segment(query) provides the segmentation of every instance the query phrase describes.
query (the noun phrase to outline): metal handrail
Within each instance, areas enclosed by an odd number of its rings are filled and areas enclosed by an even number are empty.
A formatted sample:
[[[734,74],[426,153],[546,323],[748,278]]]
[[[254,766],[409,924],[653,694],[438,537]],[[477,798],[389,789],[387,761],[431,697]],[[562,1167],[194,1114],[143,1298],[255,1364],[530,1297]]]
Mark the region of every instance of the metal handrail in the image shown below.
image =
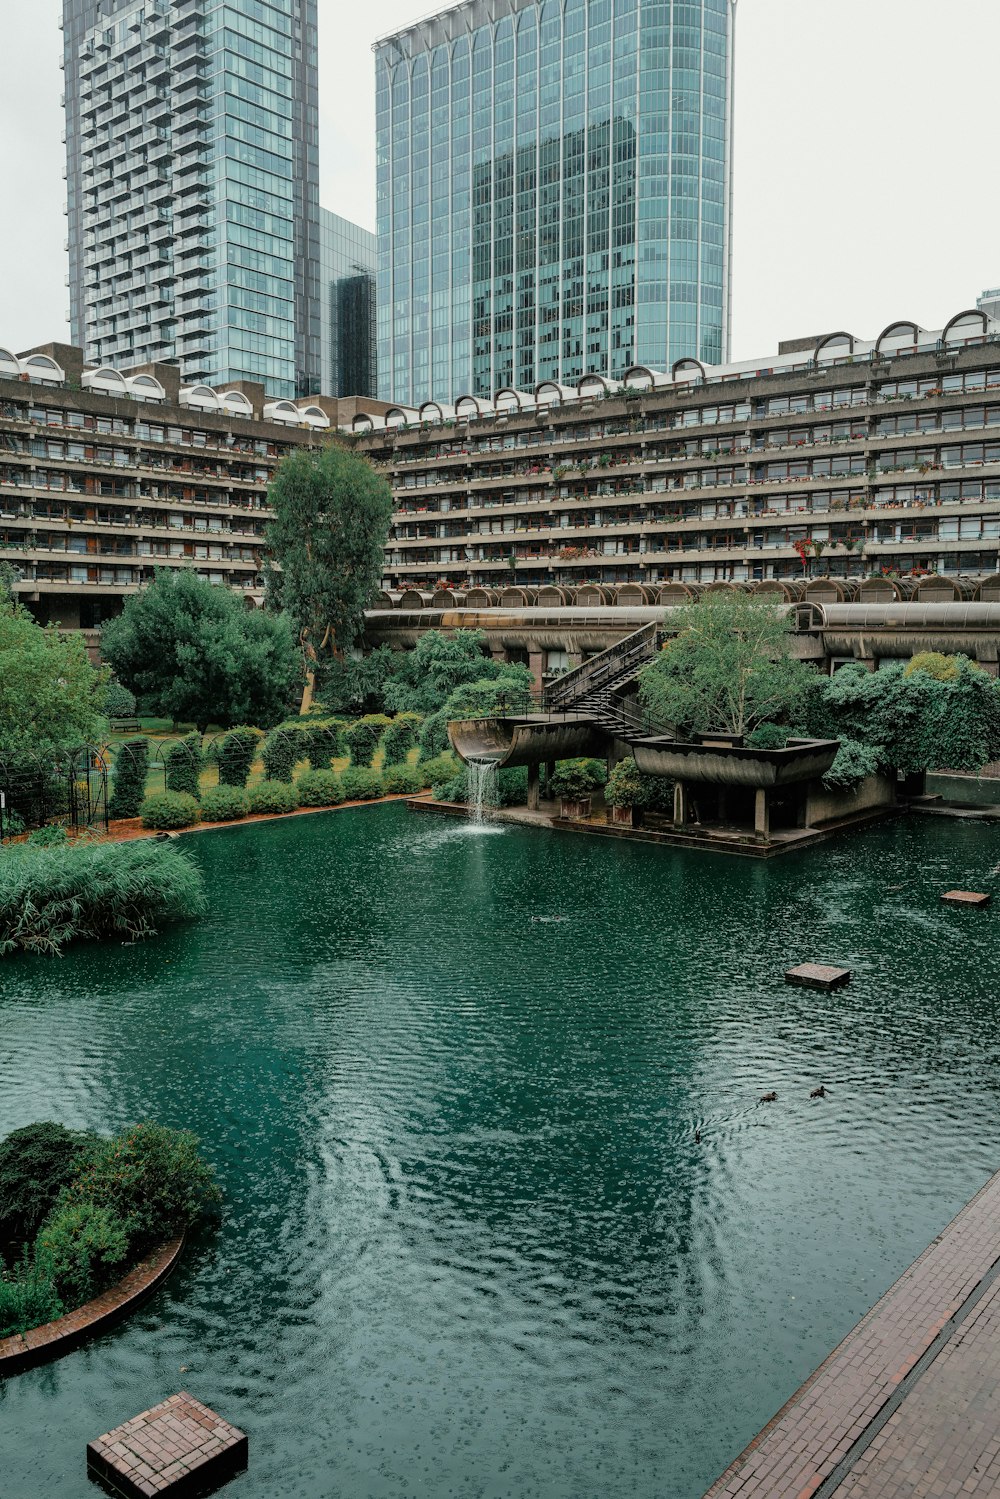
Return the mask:
[[[618,680],[627,667],[635,660],[648,659],[654,652],[659,630],[658,624],[652,621],[598,655],[568,672],[546,688],[544,702],[550,707],[568,706],[566,700],[576,701],[588,691],[597,690],[614,680]]]

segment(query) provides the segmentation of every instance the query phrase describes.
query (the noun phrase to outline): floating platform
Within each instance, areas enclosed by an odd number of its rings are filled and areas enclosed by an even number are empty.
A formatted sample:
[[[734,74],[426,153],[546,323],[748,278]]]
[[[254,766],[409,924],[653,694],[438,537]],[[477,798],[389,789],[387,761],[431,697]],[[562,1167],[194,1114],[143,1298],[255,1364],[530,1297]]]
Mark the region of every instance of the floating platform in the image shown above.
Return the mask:
[[[984,907],[990,904],[992,896],[986,893],[953,890],[941,895],[942,902],[958,906]]]
[[[850,970],[833,966],[808,963],[789,969],[785,974],[785,981],[790,984],[825,991],[831,991],[845,986],[850,982],[852,975]]]
[[[176,1499],[207,1493],[248,1467],[248,1437],[186,1392],[179,1392],[87,1445],[87,1474],[101,1482],[110,1492],[128,1499],[153,1499],[153,1495]]]

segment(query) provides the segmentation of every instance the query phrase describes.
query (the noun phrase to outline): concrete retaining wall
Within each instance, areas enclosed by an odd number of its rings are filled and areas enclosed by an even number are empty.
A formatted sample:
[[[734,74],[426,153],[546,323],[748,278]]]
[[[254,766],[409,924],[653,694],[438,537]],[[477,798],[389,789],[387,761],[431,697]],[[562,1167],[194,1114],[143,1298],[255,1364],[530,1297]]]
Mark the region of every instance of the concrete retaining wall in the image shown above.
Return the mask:
[[[878,775],[865,778],[855,790],[848,792],[826,790],[819,781],[811,785],[807,794],[806,826],[813,827],[858,813],[893,807],[896,803],[896,781],[886,776]]]

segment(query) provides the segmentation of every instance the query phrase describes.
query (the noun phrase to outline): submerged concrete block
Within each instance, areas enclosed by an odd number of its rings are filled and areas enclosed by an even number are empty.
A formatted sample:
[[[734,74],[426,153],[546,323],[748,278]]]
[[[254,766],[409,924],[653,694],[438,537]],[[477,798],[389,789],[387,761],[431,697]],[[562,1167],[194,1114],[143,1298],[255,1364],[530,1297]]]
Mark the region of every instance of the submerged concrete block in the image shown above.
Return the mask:
[[[991,894],[957,890],[953,890],[941,895],[941,900],[946,903],[961,906],[983,907],[991,903],[992,898]]]
[[[181,1499],[207,1493],[247,1467],[248,1437],[186,1392],[181,1392],[140,1414],[87,1445],[87,1472],[111,1491],[130,1499]]]
[[[847,985],[852,978],[851,970],[825,965],[806,963],[785,972],[785,982],[794,985],[828,991]]]

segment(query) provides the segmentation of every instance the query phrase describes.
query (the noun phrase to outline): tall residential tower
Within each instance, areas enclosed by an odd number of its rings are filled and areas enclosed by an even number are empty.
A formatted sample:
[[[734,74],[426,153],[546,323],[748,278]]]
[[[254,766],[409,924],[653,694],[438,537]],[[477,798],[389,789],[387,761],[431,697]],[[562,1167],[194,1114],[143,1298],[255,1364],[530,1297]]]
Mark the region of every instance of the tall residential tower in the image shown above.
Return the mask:
[[[319,266],[317,0],[63,0],[69,241],[72,337],[93,361],[124,366],[176,360],[187,381],[254,380],[281,397],[313,393],[321,384],[321,308]]]
[[[322,391],[334,397],[358,396],[376,397],[376,235],[326,209],[321,209],[321,274],[323,309],[322,320]]]
[[[736,0],[465,0],[451,9],[377,42],[379,327],[378,348],[380,396],[408,404],[469,393],[490,396],[502,387],[531,388],[542,379],[569,382],[595,369],[617,378],[635,363],[663,371],[685,356],[716,364],[728,358],[734,32]]]

